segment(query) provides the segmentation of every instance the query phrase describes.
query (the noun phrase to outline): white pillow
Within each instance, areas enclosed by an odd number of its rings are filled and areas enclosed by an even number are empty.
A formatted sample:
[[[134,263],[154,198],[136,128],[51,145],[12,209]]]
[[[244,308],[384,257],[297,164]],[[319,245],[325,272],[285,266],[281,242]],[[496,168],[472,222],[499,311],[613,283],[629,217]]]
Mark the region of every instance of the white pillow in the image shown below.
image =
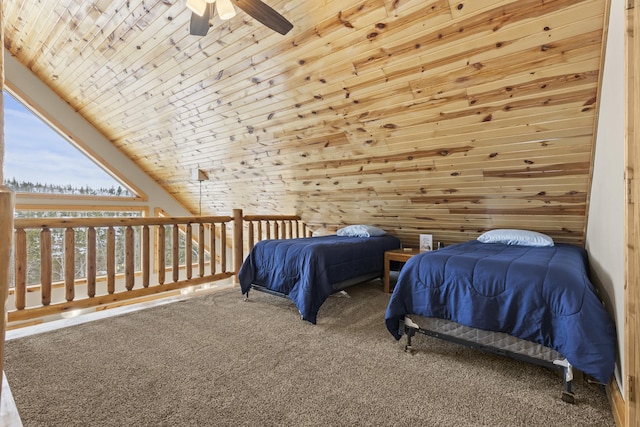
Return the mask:
[[[337,231],[337,236],[363,237],[368,237],[381,236],[387,233],[383,230],[374,226],[366,225],[351,225],[346,227],[342,228]]]
[[[501,243],[511,245],[517,245],[543,247],[554,246],[553,238],[545,234],[528,230],[508,229],[497,229],[495,230],[487,231],[478,237],[477,240],[483,243]]]

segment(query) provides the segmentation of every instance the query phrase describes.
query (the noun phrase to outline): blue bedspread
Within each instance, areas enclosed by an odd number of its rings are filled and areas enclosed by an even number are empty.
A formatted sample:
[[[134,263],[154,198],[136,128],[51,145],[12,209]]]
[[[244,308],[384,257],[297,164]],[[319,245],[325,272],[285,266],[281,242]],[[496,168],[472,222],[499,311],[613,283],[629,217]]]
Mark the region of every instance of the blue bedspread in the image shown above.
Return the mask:
[[[616,334],[613,322],[601,303],[588,277],[586,250],[566,244],[557,244],[553,247],[510,246],[498,243],[481,243],[474,240],[412,257],[403,267],[386,312],[386,326],[395,338],[399,339],[399,321],[407,314],[447,319],[471,327],[510,334],[516,337],[541,344],[557,350],[575,367],[603,383],[608,383],[613,372],[616,354]]]
[[[315,324],[318,310],[322,304],[334,290],[332,285],[368,274],[382,274],[384,266],[384,251],[399,248],[401,243],[397,238],[389,235],[374,237],[349,237],[332,235],[316,237],[278,240],[264,240],[257,243],[243,263],[239,272],[238,277],[243,295],[247,293],[254,284],[288,296],[298,308],[303,318]]]

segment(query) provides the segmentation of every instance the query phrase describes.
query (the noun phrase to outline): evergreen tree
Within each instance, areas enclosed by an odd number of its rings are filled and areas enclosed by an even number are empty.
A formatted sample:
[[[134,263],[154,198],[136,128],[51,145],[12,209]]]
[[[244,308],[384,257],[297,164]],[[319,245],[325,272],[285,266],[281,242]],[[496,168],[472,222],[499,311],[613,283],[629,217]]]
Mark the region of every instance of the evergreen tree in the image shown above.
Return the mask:
[[[65,194],[78,195],[104,196],[127,197],[135,196],[128,190],[120,186],[107,188],[102,187],[95,189],[87,185],[77,187],[71,184],[65,185],[50,184],[46,183],[42,184],[38,182],[34,183],[27,181],[18,181],[14,176],[10,179],[5,178],[4,184],[16,192],[25,193]]]

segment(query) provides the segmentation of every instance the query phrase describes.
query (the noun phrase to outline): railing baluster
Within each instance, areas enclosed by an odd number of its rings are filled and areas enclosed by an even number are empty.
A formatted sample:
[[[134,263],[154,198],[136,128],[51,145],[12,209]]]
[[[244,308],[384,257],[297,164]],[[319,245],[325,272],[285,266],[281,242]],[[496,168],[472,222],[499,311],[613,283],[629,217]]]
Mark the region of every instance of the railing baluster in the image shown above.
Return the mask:
[[[64,238],[64,267],[65,297],[67,301],[73,301],[75,296],[75,232],[73,228],[66,228]]]
[[[148,224],[142,227],[142,286],[145,288],[149,287],[150,281],[150,233]]]
[[[27,262],[27,256],[26,233],[24,229],[16,229],[15,234],[15,252],[14,259],[15,265],[14,269],[15,273],[15,287],[14,291],[15,295],[15,305],[16,309],[20,310],[24,309],[26,304]]]
[[[210,242],[210,270],[212,275],[216,274],[216,270],[217,270],[216,266],[217,262],[216,249],[216,227],[215,223],[211,223]]]
[[[226,223],[222,223],[220,227],[221,242],[220,245],[221,248],[220,253],[220,258],[221,270],[223,274],[227,271],[226,252],[226,245],[227,241],[226,234]]]
[[[172,231],[172,272],[173,282],[177,282],[179,278],[179,224],[174,224]]]
[[[192,278],[192,269],[193,259],[192,255],[193,245],[193,235],[192,226],[189,222],[186,226],[185,249],[185,258],[186,276],[187,280]]]
[[[158,225],[158,238],[157,245],[158,249],[157,254],[157,263],[158,279],[158,283],[161,285],[165,283],[166,263],[165,253],[166,249],[166,230],[164,225]]]
[[[234,279],[234,283],[238,283],[238,273],[241,267],[243,260],[243,241],[244,243],[243,234],[243,229],[244,231],[242,212],[240,209],[233,209],[233,234],[232,241],[237,243],[233,247],[233,256],[232,260],[233,264],[233,271],[236,273]]]
[[[49,228],[42,228],[40,239],[41,251],[41,299],[42,305],[46,306],[50,304],[51,300],[52,278],[52,259],[51,236],[51,232]]]
[[[89,227],[87,231],[87,295],[91,298],[95,297],[96,291],[96,271],[97,265],[96,240],[96,231],[94,227]]]
[[[256,241],[267,239],[282,239],[306,237],[306,225],[301,220],[299,216],[293,215],[247,215],[243,217],[243,221],[249,225],[249,234],[253,232],[253,236],[249,235],[247,239],[249,250],[254,246]],[[253,223],[257,223],[256,228],[251,227]]]
[[[132,290],[134,286],[135,280],[135,254],[134,249],[135,245],[134,238],[134,231],[133,227],[129,225],[125,229],[125,286],[128,291]]]
[[[116,273],[115,258],[115,230],[113,226],[109,226],[107,232],[107,245],[106,249],[107,253],[107,290],[109,294],[113,294],[115,291],[115,277]]]
[[[205,273],[205,226],[202,222],[199,225],[198,249],[198,271],[199,277],[204,277]]]
[[[254,244],[254,228],[253,223],[252,221],[248,221],[248,250],[250,250],[253,248]]]

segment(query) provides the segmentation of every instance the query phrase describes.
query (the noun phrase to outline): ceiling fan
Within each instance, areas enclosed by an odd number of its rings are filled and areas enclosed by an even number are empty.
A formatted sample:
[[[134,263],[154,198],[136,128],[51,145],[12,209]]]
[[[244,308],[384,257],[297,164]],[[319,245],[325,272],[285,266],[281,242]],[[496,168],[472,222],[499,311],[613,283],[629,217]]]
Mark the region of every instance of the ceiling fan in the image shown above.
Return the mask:
[[[214,14],[214,6],[221,19],[226,20],[234,17],[236,13],[233,5],[234,3],[245,12],[266,26],[283,35],[289,32],[294,27],[291,23],[281,15],[266,4],[259,0],[186,0],[186,5],[192,12],[190,23],[190,34],[200,36],[206,35],[210,27],[209,23]]]

